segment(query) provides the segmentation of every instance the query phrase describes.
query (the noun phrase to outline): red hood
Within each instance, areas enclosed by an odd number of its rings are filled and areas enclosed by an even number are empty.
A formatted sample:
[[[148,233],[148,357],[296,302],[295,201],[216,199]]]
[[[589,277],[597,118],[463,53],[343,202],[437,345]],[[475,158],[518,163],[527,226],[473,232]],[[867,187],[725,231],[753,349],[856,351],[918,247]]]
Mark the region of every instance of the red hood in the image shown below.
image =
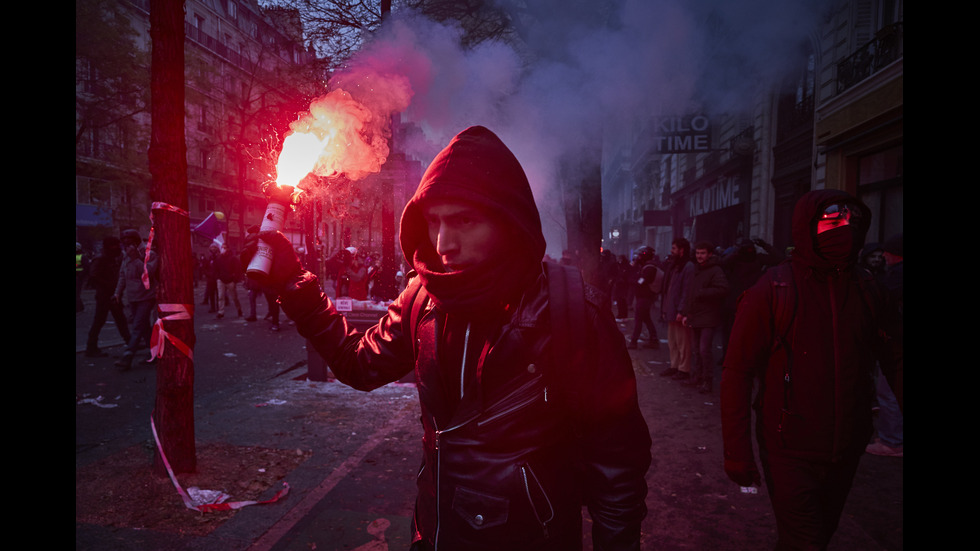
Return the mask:
[[[425,223],[419,206],[420,202],[433,198],[466,200],[487,209],[492,215],[501,217],[509,226],[516,228],[524,238],[515,243],[514,254],[525,254],[536,263],[543,258],[546,246],[539,215],[528,180],[518,160],[502,141],[492,131],[480,126],[473,126],[459,133],[433,160],[426,171],[415,193],[406,206],[400,221],[400,241],[405,258],[412,264],[416,250],[422,247],[431,248]]]

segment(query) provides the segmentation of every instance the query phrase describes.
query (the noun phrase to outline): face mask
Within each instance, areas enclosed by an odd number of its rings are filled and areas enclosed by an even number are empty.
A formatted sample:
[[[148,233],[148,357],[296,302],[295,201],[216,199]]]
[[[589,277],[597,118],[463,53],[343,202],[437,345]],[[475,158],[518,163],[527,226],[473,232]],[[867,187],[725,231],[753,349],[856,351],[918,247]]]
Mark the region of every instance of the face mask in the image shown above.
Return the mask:
[[[842,264],[851,260],[854,250],[854,232],[853,227],[849,225],[845,225],[817,234],[816,239],[816,251],[819,256],[835,264]]]

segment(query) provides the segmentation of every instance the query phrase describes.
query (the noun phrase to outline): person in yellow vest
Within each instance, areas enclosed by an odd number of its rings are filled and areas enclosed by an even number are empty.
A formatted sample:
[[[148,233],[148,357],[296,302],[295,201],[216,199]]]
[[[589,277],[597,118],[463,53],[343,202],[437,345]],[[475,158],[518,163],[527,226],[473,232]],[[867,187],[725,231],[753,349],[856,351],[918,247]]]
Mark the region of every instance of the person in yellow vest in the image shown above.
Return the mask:
[[[84,285],[88,270],[88,260],[83,251],[82,245],[78,242],[76,242],[76,313],[82,312],[84,309],[84,305],[81,298],[81,293]]]

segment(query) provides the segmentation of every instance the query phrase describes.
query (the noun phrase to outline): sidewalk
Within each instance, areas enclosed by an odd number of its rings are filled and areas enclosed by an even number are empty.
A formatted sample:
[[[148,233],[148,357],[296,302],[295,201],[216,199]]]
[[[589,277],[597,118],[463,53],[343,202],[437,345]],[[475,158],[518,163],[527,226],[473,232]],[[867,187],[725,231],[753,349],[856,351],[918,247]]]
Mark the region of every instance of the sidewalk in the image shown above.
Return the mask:
[[[174,523],[184,523],[185,530],[160,531],[137,526],[109,526],[76,522],[76,549],[110,550],[309,551],[406,549],[420,457],[417,394],[411,385],[392,384],[370,393],[357,392],[339,383],[304,381],[305,343],[283,317],[281,332],[271,332],[261,318],[267,310],[263,299],[258,300],[259,323],[246,323],[242,318],[217,320],[205,311],[195,313],[195,437],[200,449],[215,442],[250,449],[301,450],[310,456],[284,476],[290,493],[276,503],[249,506],[226,515],[225,519],[206,535],[192,535],[193,529],[206,520],[203,515],[183,507],[175,491],[157,506],[171,506]],[[722,473],[717,391],[707,396],[657,375],[667,365],[666,330],[661,330],[661,350],[631,350],[643,412],[650,426],[654,460],[648,475],[648,516],[643,525],[643,550],[748,550],[773,548],[775,529],[764,487],[755,494],[743,494]],[[149,453],[153,445],[148,419],[154,403],[155,375],[153,366],[142,366],[120,375],[111,365],[122,349],[114,327],[106,325],[100,344],[111,356],[92,360],[76,352],[76,397],[101,395],[113,409],[78,403],[76,410],[76,471],[136,445]],[[902,459],[865,456],[831,550],[902,550]],[[85,312],[76,315],[76,350],[83,350],[93,304],[89,298]],[[220,489],[238,500],[242,490],[234,486]],[[270,499],[279,488],[271,485],[258,499]],[[632,319],[619,324],[626,334],[632,329]],[[247,296],[242,293],[243,307],[248,314]]]

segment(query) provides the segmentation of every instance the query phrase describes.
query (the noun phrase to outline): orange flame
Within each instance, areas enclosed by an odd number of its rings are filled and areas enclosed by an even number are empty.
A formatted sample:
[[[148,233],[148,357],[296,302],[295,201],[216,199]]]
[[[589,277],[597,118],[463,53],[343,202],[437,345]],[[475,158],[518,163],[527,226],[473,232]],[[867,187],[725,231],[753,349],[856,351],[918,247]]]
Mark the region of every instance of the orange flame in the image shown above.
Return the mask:
[[[388,155],[388,113],[375,113],[348,93],[339,89],[319,98],[311,104],[309,113],[291,124],[291,132],[284,140],[277,164],[277,185],[294,187],[309,174],[330,177],[343,173],[351,180],[360,180],[370,174],[379,172]]]

